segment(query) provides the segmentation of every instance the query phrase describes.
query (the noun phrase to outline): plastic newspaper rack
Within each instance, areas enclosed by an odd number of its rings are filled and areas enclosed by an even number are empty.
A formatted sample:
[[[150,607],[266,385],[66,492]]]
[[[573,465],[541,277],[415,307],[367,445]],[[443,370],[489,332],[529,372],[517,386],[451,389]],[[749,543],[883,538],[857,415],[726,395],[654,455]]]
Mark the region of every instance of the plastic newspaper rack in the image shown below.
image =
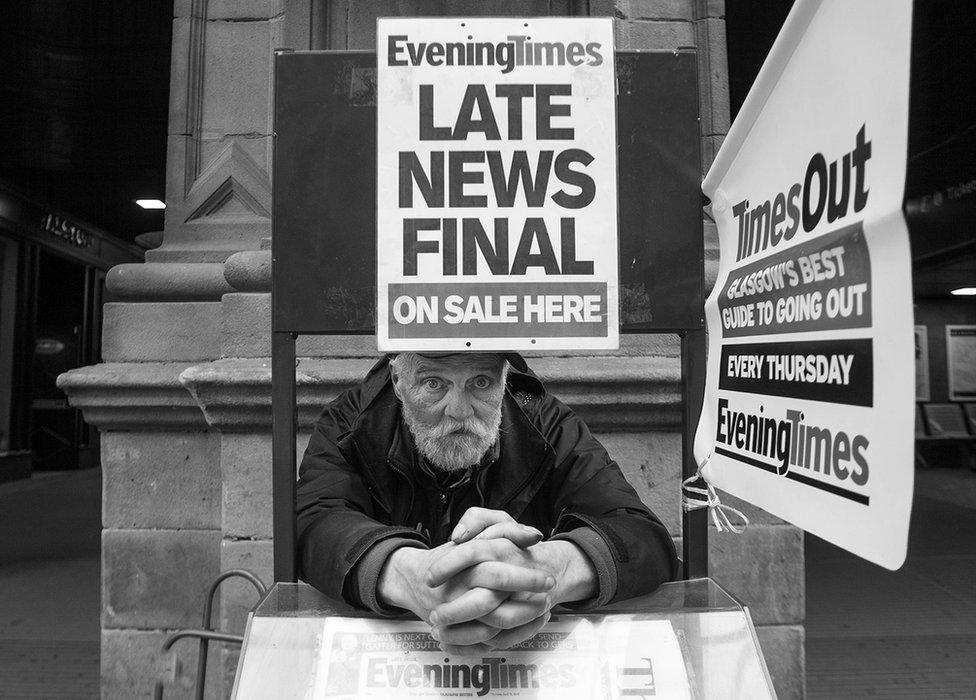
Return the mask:
[[[663,584],[655,593],[585,614],[556,615],[535,637],[507,650],[467,657],[445,654],[430,635],[429,627],[417,621],[371,617],[327,598],[306,584],[278,583],[250,616],[233,694],[238,700],[277,698],[332,700],[343,698],[526,697],[572,699],[616,698],[693,699],[748,698],[752,700],[775,697],[748,610],[709,578]]]

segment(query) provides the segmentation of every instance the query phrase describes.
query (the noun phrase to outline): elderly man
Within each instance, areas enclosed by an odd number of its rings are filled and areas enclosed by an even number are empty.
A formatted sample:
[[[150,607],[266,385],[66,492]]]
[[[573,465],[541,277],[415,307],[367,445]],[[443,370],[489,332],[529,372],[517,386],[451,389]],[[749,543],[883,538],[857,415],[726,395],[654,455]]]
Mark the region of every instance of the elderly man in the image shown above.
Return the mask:
[[[508,647],[532,636],[549,619],[551,607],[590,608],[650,591],[676,575],[677,561],[671,538],[659,520],[645,507],[615,464],[573,411],[550,395],[518,354],[401,354],[380,361],[359,386],[340,395],[320,417],[302,461],[298,491],[299,558],[302,577],[327,594],[381,614],[411,612],[427,622],[445,650],[467,654]]]

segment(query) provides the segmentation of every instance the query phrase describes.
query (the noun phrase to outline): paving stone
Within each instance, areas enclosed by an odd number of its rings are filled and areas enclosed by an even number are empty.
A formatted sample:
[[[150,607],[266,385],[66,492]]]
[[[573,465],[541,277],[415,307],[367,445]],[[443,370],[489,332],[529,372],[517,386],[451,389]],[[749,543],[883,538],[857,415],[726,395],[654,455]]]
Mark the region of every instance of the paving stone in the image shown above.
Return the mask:
[[[757,626],[756,631],[769,673],[779,700],[803,700],[806,696],[805,681],[804,628],[800,625],[777,625],[773,626]]]
[[[948,699],[973,698],[976,687],[976,665],[973,651],[976,646],[976,634],[920,634],[912,630],[906,634],[862,637],[806,639],[807,697],[813,700],[861,700],[865,698]],[[908,632],[909,626],[902,622],[901,629]]]
[[[133,628],[152,629],[196,628],[200,624],[207,589],[219,572],[219,546],[221,535],[219,530],[104,530],[102,534],[102,628]]]
[[[219,356],[219,332],[220,304],[216,302],[185,302],[119,303],[106,303],[103,308],[102,355],[105,362],[193,361],[215,359]]]
[[[99,694],[99,650],[100,644],[98,640],[77,640],[23,639],[0,636],[0,697],[21,700],[37,698],[51,699],[72,698],[97,698]]]
[[[110,431],[101,433],[101,461],[104,475],[102,517],[104,527],[110,529],[134,528],[215,529],[221,527],[221,495],[219,450],[220,442],[218,434],[207,432],[120,432]]]
[[[742,534],[720,533],[709,527],[709,572],[712,577],[749,608],[755,624],[772,624],[803,623],[805,607],[805,587],[803,557],[803,534],[800,529],[787,525],[751,525]]]

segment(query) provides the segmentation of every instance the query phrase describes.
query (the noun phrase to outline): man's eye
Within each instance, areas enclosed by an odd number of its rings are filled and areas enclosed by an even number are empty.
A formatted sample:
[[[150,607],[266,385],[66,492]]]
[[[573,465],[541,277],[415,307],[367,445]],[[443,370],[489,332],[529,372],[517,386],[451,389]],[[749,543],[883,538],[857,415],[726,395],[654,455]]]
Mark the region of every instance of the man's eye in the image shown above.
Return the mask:
[[[493,382],[491,378],[483,375],[477,377],[473,379],[473,384],[476,389],[483,390],[491,387]]]
[[[436,391],[442,388],[443,384],[441,380],[436,378],[429,378],[423,381],[423,386],[427,389],[432,391]]]

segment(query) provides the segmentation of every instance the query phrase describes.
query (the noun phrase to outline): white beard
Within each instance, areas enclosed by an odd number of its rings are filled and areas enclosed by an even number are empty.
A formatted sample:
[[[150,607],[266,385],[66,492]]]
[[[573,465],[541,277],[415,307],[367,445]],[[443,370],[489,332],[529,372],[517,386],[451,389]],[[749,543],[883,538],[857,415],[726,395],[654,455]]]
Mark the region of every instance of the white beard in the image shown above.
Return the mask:
[[[404,401],[402,405],[404,418],[420,454],[436,467],[448,471],[460,471],[478,463],[498,438],[501,420],[501,401],[486,422],[474,416],[464,421],[456,421],[445,417],[441,423],[431,426],[423,423],[408,402]],[[460,428],[465,432],[457,432]]]

